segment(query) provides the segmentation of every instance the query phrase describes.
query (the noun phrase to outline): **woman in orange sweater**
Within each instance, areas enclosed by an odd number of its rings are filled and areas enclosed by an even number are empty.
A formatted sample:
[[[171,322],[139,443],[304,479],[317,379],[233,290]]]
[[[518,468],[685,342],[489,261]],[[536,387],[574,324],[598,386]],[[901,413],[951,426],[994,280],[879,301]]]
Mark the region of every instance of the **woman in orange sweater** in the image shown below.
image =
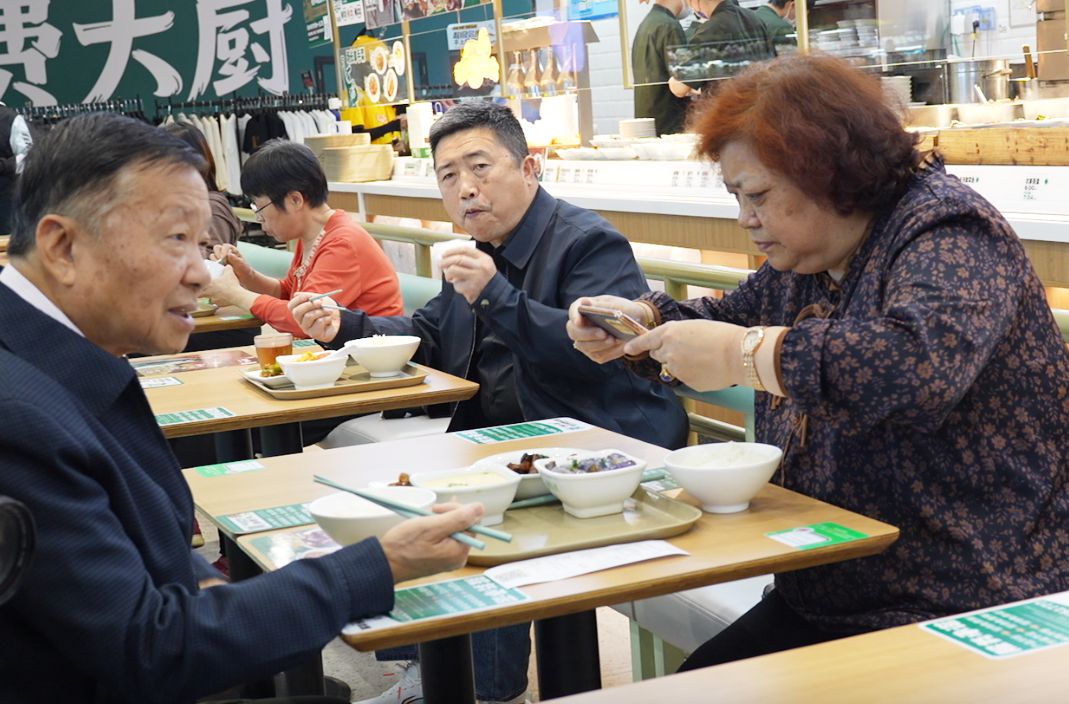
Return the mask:
[[[212,258],[228,266],[204,291],[218,305],[235,305],[250,312],[277,330],[305,337],[289,310],[286,302],[298,291],[321,293],[341,290],[331,297],[341,305],[377,316],[403,315],[403,306],[397,274],[378,243],[344,211],[327,206],[327,181],[319,162],[307,146],[283,140],[274,140],[263,145],[242,168],[241,188],[252,200],[252,206],[266,233],[283,242],[297,241],[293,261],[285,278],[277,279],[257,272],[247,263],[233,244],[216,245]]]

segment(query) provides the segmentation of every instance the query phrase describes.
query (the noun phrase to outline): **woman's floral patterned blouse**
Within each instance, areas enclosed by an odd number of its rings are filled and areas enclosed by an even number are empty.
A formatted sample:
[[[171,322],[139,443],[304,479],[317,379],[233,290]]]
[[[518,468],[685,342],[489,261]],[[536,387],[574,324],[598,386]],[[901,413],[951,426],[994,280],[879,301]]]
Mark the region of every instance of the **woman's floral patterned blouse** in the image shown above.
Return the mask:
[[[883,555],[778,575],[775,584],[790,605],[810,622],[835,631],[852,632],[881,628],[1069,589],[1069,357],[1037,276],[1011,227],[989,202],[949,175],[938,160],[918,171],[906,194],[877,217],[838,287],[827,275],[797,275],[763,266],[724,300],[705,298],[677,303],[662,293],[647,295],[666,321],[707,317],[740,325],[790,325],[780,352],[780,376],[789,399],[756,393],[757,438],[785,449],[784,461],[774,480],[793,490],[898,526],[902,537]],[[659,367],[649,361],[633,365],[637,372],[654,378]]]

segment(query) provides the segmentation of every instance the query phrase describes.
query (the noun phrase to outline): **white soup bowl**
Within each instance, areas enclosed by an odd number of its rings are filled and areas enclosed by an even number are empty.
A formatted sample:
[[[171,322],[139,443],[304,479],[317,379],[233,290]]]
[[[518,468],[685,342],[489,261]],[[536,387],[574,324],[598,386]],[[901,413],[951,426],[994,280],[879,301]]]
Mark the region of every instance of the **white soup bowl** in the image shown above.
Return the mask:
[[[484,508],[484,515],[479,524],[488,526],[502,523],[504,512],[513,501],[520,482],[520,476],[503,465],[481,464],[475,466],[446,470],[414,473],[409,476],[413,486],[432,490],[437,496],[439,503],[457,502],[462,504],[481,503]]]

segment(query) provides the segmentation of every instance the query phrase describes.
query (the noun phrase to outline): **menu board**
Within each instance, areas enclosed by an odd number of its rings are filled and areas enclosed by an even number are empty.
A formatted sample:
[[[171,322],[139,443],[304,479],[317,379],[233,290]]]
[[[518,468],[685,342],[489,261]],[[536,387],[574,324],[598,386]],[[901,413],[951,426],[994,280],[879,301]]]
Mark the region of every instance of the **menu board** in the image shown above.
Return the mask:
[[[363,0],[334,0],[334,6],[336,22],[339,27],[365,23],[364,5]]]
[[[329,14],[329,8],[327,0],[304,0],[303,6],[309,47],[315,47],[331,43],[332,39]]]
[[[364,8],[365,24],[368,29],[373,29],[400,22],[402,18],[400,0],[364,0]]]
[[[350,106],[363,107],[404,102],[408,100],[407,83],[405,79],[405,73],[407,69],[407,57],[404,44],[400,39],[391,42],[375,41],[347,48],[343,52],[343,60],[345,67],[345,80]]]

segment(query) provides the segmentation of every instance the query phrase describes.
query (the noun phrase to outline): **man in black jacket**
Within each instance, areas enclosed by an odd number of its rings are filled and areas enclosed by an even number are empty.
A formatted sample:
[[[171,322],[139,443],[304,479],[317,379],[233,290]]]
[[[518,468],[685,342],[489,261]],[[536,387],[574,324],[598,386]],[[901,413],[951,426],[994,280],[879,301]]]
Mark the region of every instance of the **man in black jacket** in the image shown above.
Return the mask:
[[[329,346],[375,334],[418,335],[421,339],[417,362],[481,383],[476,397],[450,407],[450,431],[567,416],[663,446],[676,448],[686,443],[687,417],[671,391],[627,373],[620,362],[599,366],[575,350],[565,331],[569,305],[576,299],[608,289],[631,300],[649,289],[627,240],[599,215],[556,199],[539,186],[535,164],[518,121],[508,108],[487,103],[464,103],[445,114],[432,127],[430,140],[442,202],[454,223],[472,236],[477,247],[452,249],[442,257],[443,287],[441,293],[409,317],[371,317],[360,311],[339,314],[299,293],[290,301],[294,316],[306,333]],[[476,635],[473,642],[477,697],[484,701],[515,701],[525,690],[530,645],[526,623]]]

